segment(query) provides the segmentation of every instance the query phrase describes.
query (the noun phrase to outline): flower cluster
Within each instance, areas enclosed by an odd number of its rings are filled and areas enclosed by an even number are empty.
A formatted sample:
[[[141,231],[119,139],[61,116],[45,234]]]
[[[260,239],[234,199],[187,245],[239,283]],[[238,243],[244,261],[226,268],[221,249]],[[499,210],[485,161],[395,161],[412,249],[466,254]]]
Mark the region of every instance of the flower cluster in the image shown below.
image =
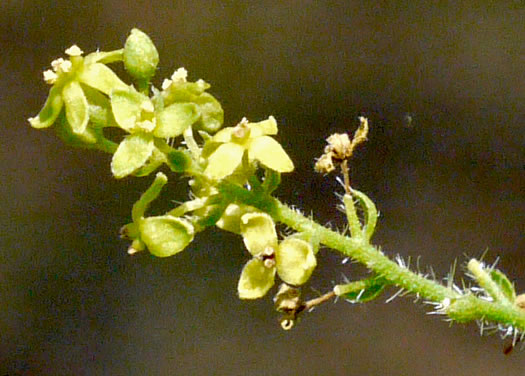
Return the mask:
[[[273,285],[276,273],[285,282],[291,285],[300,285],[307,281],[316,265],[313,245],[306,240],[291,236],[278,243],[274,222],[271,217],[250,206],[236,204],[233,199],[222,194],[218,188],[219,184],[229,183],[239,187],[254,185],[265,194],[270,195],[280,181],[279,174],[292,171],[295,165],[274,137],[278,131],[276,119],[271,116],[264,121],[250,122],[244,117],[236,126],[222,128],[223,111],[218,101],[206,91],[211,86],[200,79],[194,82],[188,81],[188,72],[183,68],[177,69],[170,78],[163,81],[160,90],[150,84],[160,58],[150,38],[138,29],[133,29],[123,49],[109,52],[96,52],[85,56],[78,46],[66,49],[67,59],[60,58],[52,62],[52,69],[44,71],[44,80],[52,86],[46,103],[38,115],[28,120],[34,128],[47,128],[53,125],[58,134],[67,142],[76,146],[99,149],[112,153],[111,170],[116,178],[148,175],[165,164],[173,171],[189,176],[190,199],[163,215],[149,216],[145,214],[151,202],[157,198],[167,181],[167,176],[159,172],[151,186],[132,207],[132,222],[122,227],[121,234],[132,242],[127,252],[132,254],[146,249],[156,257],[167,257],[179,253],[191,243],[197,233],[212,225],[240,234],[252,258],[244,267],[238,286],[239,296],[244,299],[254,299],[264,296]],[[128,86],[107,64],[122,62],[134,83]],[[122,137],[116,141],[105,137],[104,128],[118,128]],[[259,182],[258,168],[265,171],[265,181]],[[179,136],[185,141],[175,146]]]

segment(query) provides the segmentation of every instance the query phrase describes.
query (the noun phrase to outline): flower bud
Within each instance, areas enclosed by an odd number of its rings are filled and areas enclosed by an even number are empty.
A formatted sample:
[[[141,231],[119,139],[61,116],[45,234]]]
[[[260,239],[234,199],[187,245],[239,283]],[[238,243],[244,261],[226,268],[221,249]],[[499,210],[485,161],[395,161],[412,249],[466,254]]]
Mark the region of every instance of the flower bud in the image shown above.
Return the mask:
[[[150,38],[143,32],[138,29],[134,28],[126,41],[123,54],[124,64],[126,69],[132,77],[139,81],[147,82],[154,76],[159,59],[158,52]]]

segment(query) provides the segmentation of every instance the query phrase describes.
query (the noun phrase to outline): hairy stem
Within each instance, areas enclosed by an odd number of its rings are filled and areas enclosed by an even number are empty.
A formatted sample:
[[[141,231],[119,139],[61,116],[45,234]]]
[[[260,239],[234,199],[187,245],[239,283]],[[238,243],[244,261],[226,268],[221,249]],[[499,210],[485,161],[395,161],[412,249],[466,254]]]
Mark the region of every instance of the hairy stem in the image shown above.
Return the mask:
[[[361,263],[391,284],[399,287],[428,301],[436,303],[438,313],[446,315],[459,322],[464,322],[476,320],[491,321],[512,327],[521,332],[525,332],[525,312],[517,307],[486,301],[468,292],[463,294],[410,270],[405,266],[392,261],[376,247],[368,243],[365,239],[348,237],[318,224],[314,221],[270,196],[257,195],[239,186],[229,183],[220,183],[219,190],[230,200],[253,206],[268,213],[276,220],[290,227],[299,232],[309,232],[315,234],[321,243]]]

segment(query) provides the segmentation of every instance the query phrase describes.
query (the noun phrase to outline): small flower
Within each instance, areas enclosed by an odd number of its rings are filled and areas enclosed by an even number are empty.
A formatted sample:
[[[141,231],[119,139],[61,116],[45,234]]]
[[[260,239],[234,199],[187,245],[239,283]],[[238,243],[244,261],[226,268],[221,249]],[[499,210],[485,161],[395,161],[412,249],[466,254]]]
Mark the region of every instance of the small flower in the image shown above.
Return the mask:
[[[116,122],[119,127],[129,133],[120,144],[113,157],[112,164],[112,172],[115,177],[121,178],[133,173],[144,166],[155,152],[154,137],[166,139],[179,136],[198,119],[199,115],[197,107],[194,103],[174,103],[166,107],[161,105],[155,106],[158,102],[156,98],[152,99],[130,87],[125,89],[113,90],[110,95],[111,107]],[[155,168],[163,162],[163,156],[157,159]]]
[[[132,240],[132,244],[128,250],[128,254],[134,254],[147,248],[150,253],[158,257],[168,257],[180,252],[193,240],[195,232],[193,224],[187,219],[168,214],[160,216],[148,217],[144,216],[146,210],[153,200],[157,198],[161,191],[163,186],[167,183],[167,177],[162,173],[158,173],[153,183],[133,206],[132,215],[132,222],[124,226],[121,230],[121,235],[125,238]]]
[[[204,173],[212,179],[219,180],[232,174],[235,169],[241,165],[244,154],[247,152],[249,161],[251,162],[256,160],[265,166],[277,172],[291,172],[294,168],[293,163],[279,143],[269,136],[277,134],[277,124],[274,117],[270,116],[268,119],[257,123],[251,123],[244,119],[235,127],[226,128],[215,134],[208,145],[211,149],[215,148],[208,157],[208,164]]]
[[[238,285],[238,294],[241,299],[256,299],[265,295],[274,284],[276,272],[285,283],[292,285],[301,285],[307,281],[317,264],[313,249],[310,243],[298,238],[288,238],[279,243],[272,218],[264,213],[249,213],[242,216],[241,221],[241,232],[246,247],[253,257],[244,267]]]
[[[66,119],[73,134],[78,135],[85,135],[89,120],[89,104],[88,97],[83,86],[84,85],[108,95],[113,88],[127,88],[126,84],[120,80],[116,74],[102,62],[118,58],[119,51],[104,53],[95,53],[82,57],[82,51],[76,44],[65,51],[70,56],[68,60],[61,58],[54,60],[51,64],[52,68],[43,72],[45,82],[52,85],[48,97],[44,106],[37,116],[27,119],[33,128],[46,128],[54,124],[64,107]]]

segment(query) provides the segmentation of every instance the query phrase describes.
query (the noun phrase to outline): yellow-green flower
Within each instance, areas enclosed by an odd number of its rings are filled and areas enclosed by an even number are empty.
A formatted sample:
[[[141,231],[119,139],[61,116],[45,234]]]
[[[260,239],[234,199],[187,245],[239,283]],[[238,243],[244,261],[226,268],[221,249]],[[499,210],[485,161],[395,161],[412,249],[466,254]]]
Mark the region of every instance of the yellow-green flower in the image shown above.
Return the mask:
[[[287,238],[279,243],[272,218],[264,213],[249,213],[242,216],[240,226],[245,246],[253,257],[244,267],[238,285],[238,294],[241,299],[256,299],[265,295],[274,284],[276,272],[285,283],[292,285],[301,285],[307,281],[317,264],[313,249],[310,243],[298,238]]]
[[[132,254],[147,248],[150,253],[158,257],[168,257],[176,254],[180,252],[193,240],[195,233],[195,229],[192,223],[188,219],[174,216],[169,213],[161,216],[145,217],[145,212],[151,202],[157,198],[160,193],[162,188],[167,182],[167,177],[162,173],[158,173],[153,183],[133,206],[132,215],[132,222],[124,226],[121,230],[121,234],[126,238],[132,240],[132,244],[128,250],[128,253]]]
[[[89,92],[88,88],[93,89],[107,95],[114,89],[124,89],[128,86],[119,79],[117,75],[104,64],[122,59],[122,50],[107,52],[96,52],[82,57],[83,51],[75,45],[65,51],[69,57],[66,61],[62,58],[57,59],[51,63],[53,68],[44,72],[44,80],[52,86],[44,106],[36,117],[28,119],[33,128],[46,128],[50,126],[56,121],[64,107],[67,121],[72,132],[77,135],[85,135],[89,120]]]
[[[120,144],[113,157],[112,164],[112,172],[115,177],[121,178],[133,173],[144,167],[148,161],[153,162],[148,170],[153,170],[165,161],[163,155],[157,151],[154,145],[154,137],[166,139],[179,136],[198,119],[199,115],[197,107],[194,103],[173,103],[165,108],[157,97],[152,99],[130,87],[124,89],[113,90],[110,95],[112,111],[116,122],[119,127],[129,133]],[[157,153],[157,157],[152,159]]]
[[[241,165],[244,154],[247,152],[249,162],[256,160],[267,167],[278,172],[291,172],[294,168],[293,163],[279,143],[269,136],[277,134],[277,124],[275,118],[271,116],[268,119],[257,123],[251,123],[244,119],[235,127],[224,128],[215,134],[208,145],[208,148],[213,150],[209,155],[207,159],[208,163],[204,173],[211,179],[219,180],[232,174],[235,169]]]

